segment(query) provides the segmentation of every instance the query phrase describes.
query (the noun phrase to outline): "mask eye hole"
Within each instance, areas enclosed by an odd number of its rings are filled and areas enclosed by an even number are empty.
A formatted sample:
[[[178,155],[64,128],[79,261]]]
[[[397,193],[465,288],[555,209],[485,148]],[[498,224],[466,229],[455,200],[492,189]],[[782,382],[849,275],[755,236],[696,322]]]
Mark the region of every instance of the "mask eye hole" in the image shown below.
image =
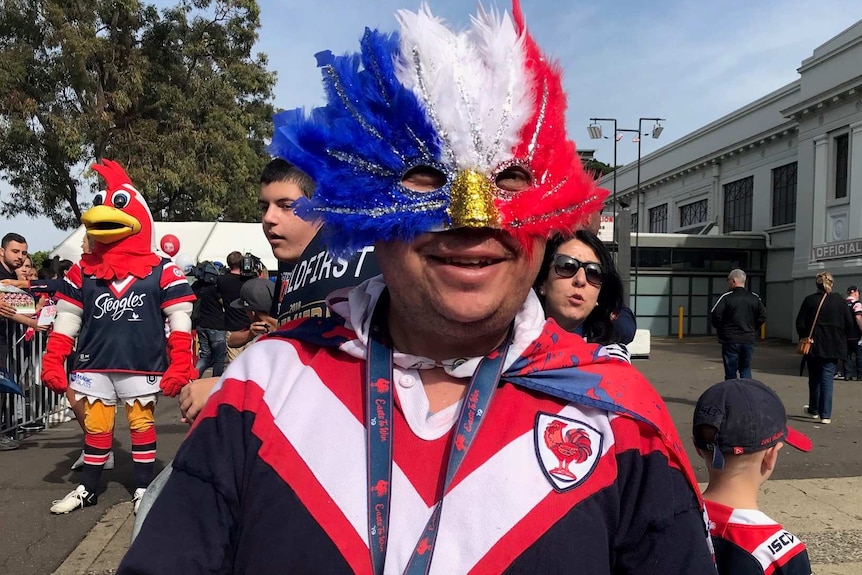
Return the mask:
[[[496,176],[495,181],[496,186],[502,190],[512,192],[519,192],[528,188],[532,185],[532,177],[529,172],[520,166],[514,165],[503,170]]]
[[[115,192],[112,198],[112,202],[115,208],[121,209],[128,205],[130,201],[130,195],[126,192]]]
[[[404,187],[413,191],[420,192],[428,192],[436,190],[445,185],[447,181],[446,175],[441,171],[436,168],[429,166],[422,165],[413,167],[403,175],[401,182]]]
[[[104,191],[100,191],[95,195],[93,200],[92,203],[93,206],[102,205],[104,202],[105,197],[105,193]]]

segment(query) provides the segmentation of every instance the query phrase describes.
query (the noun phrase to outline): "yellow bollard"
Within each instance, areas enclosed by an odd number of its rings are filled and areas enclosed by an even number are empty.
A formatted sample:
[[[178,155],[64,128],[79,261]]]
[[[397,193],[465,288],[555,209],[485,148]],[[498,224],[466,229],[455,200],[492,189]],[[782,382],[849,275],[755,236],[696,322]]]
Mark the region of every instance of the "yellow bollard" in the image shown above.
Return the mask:
[[[684,307],[679,305],[678,312],[678,339],[683,340],[683,325]]]
[[[761,325],[760,334],[760,338],[761,340],[765,340],[766,338],[766,325],[765,323]]]

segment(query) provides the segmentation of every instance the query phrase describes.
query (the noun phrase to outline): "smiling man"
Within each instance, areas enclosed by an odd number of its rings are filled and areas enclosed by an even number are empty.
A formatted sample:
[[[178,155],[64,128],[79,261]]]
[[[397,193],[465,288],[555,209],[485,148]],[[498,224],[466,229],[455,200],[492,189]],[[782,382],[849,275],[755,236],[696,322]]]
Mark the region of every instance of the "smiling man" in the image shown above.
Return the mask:
[[[549,234],[572,232],[605,196],[583,171],[564,129],[565,100],[558,71],[540,52],[525,29],[517,2],[514,16],[480,12],[469,32],[454,34],[424,8],[417,13],[399,11],[400,35],[366,31],[359,57],[318,54],[329,101],[307,117],[296,110],[277,117],[273,148],[316,180],[315,196],[294,206],[300,216],[322,219],[328,248],[343,254],[373,243],[383,274],[330,299],[333,317],[306,320],[260,340],[229,367],[174,461],[174,470],[118,573],[436,573],[700,574],[713,571],[694,476],[661,398],[634,369],[546,321],[532,287]]]

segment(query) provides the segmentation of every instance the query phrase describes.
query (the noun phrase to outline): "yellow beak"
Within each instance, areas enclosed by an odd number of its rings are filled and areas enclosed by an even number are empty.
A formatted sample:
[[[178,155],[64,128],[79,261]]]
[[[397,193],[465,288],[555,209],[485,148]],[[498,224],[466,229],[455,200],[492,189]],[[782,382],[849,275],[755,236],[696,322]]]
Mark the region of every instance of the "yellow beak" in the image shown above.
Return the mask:
[[[102,205],[98,205],[87,210],[81,217],[81,222],[85,226],[87,235],[94,240],[106,244],[114,243],[140,231],[141,223],[135,218],[119,209]]]
[[[500,215],[494,202],[494,192],[492,184],[484,174],[473,170],[466,170],[459,173],[452,183],[448,212],[451,219],[453,228],[466,227],[478,228],[483,227],[497,228],[500,224]]]

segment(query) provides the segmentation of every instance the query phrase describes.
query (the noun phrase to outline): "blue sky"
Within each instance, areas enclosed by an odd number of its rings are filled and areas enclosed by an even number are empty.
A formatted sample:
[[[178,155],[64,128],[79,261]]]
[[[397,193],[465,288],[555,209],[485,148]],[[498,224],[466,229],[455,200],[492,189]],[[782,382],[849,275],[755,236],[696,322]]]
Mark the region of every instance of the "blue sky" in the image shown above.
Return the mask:
[[[637,128],[638,117],[666,117],[661,140],[643,139],[643,154],[667,144],[797,78],[796,68],[815,48],[862,18],[862,3],[858,0],[746,0],[663,0],[641,1],[521,0],[528,27],[543,49],[562,64],[569,99],[568,130],[580,149],[595,149],[598,159],[610,163],[613,156],[612,140],[589,140],[586,130],[590,117],[617,117],[622,128]],[[313,53],[327,49],[340,53],[356,51],[365,26],[387,30],[396,29],[395,10],[420,6],[417,0],[259,0],[262,10],[259,51],[269,54],[269,68],[278,72],[274,104],[281,108],[309,107],[321,104],[322,91]],[[68,235],[45,220],[22,217],[0,222],[3,231],[18,231],[28,237],[31,250],[50,249]],[[458,27],[465,26],[478,3],[468,0],[431,0],[432,11]],[[618,144],[618,163],[635,161],[638,148],[628,136]],[[499,0],[495,5],[506,10],[511,4]],[[175,3],[161,0],[155,3],[165,6]]]

